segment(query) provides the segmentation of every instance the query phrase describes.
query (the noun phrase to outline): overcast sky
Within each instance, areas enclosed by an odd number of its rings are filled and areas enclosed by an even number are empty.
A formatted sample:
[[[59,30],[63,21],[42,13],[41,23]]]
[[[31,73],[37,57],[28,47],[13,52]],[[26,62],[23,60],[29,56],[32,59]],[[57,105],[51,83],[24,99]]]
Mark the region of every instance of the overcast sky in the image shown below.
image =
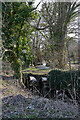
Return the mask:
[[[35,5],[36,7],[41,0],[35,0],[34,6]],[[41,3],[38,7],[39,10],[41,7]]]
[[[56,1],[54,0],[35,0],[35,4],[33,5],[37,6],[40,1],[47,1],[45,2],[50,1]],[[71,37],[75,36],[75,34],[73,33],[68,35]],[[41,3],[38,7],[39,10],[41,7]],[[65,0],[66,2],[72,1],[70,0]],[[61,1],[61,0],[57,0],[60,1]],[[64,0],[62,0],[63,2]],[[73,1],[75,0],[71,0]],[[78,0],[78,1],[79,1],[80,0]]]
[[[58,1],[62,2],[60,1],[64,2],[63,1],[67,2],[71,2],[78,1],[79,3],[80,0],[35,0],[35,5],[36,5],[41,1],[47,1],[45,2],[50,1],[55,1],[58,2],[56,1],[60,2]]]

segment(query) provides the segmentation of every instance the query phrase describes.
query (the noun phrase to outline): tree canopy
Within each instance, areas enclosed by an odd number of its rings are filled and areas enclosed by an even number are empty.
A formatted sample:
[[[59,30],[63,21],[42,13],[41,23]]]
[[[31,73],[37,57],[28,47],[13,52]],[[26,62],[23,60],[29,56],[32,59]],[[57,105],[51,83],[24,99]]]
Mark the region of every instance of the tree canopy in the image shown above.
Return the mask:
[[[31,20],[33,20],[37,18],[37,13],[33,7],[31,6],[26,5],[26,3],[12,2],[13,3],[9,2],[4,2],[6,3],[2,3],[2,38],[3,46],[3,50],[9,61],[10,62],[11,62],[13,67],[16,73],[17,72],[19,75],[20,71],[20,66],[21,66],[23,62],[29,61],[31,61],[32,55],[32,53],[31,48],[32,50],[31,42],[31,38],[30,38],[33,33],[31,33],[35,30],[34,29],[30,24],[31,24]],[[25,57],[25,61],[23,59],[24,55]],[[23,52],[26,51],[26,54]]]
[[[75,2],[50,2],[46,3],[46,2],[42,4],[42,9],[38,11],[37,9],[36,9],[40,3],[38,4],[36,8],[34,8],[32,3],[29,2],[27,5],[25,2],[3,2],[2,5],[2,41],[3,45],[2,47],[3,55],[3,59],[7,58],[7,59],[11,64],[16,74],[17,73],[19,77],[20,75],[20,71],[22,70],[22,66],[28,67],[32,60],[34,60],[37,65],[38,60],[39,61],[41,61],[45,59],[46,61],[50,62],[52,67],[54,66],[55,67],[57,66],[58,68],[63,69],[65,65],[64,62],[66,58],[65,59],[66,50],[65,45],[67,40],[67,36],[68,26],[73,18],[77,15],[77,8],[80,4],[79,4]],[[57,65],[52,65],[52,63],[54,63]],[[44,58],[40,60],[41,57],[43,57]]]

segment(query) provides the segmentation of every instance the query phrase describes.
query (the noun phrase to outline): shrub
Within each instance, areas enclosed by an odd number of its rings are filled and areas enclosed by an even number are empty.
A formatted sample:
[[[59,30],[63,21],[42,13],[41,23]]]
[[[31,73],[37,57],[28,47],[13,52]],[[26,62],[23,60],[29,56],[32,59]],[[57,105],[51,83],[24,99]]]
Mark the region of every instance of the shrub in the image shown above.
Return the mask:
[[[72,93],[73,91],[73,89],[75,86],[76,92],[79,92],[80,90],[78,78],[79,74],[80,76],[80,71],[71,71],[73,72],[67,71],[57,70],[53,70],[49,72],[48,77],[48,81],[49,89],[54,90],[59,90],[57,91],[65,90],[66,89],[71,91]]]

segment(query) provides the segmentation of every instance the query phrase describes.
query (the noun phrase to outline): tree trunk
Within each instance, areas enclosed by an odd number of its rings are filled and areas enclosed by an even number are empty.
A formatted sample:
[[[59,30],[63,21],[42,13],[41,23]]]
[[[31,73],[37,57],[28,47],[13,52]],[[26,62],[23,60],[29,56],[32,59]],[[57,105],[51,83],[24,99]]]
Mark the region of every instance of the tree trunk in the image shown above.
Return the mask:
[[[57,41],[57,52],[56,50],[57,54],[58,66],[59,69],[64,69],[65,65],[64,67],[64,59],[63,61],[64,53],[64,44],[65,34],[63,37],[63,34],[61,38],[59,37]]]

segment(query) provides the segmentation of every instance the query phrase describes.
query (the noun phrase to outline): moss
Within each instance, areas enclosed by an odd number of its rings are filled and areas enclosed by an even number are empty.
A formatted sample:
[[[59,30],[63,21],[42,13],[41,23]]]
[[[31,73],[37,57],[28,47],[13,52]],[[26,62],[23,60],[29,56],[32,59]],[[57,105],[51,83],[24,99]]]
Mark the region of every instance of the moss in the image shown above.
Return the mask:
[[[30,68],[25,69],[22,71],[34,71],[38,70],[38,68],[32,67]]]
[[[30,68],[24,69],[23,72],[27,73],[38,74],[39,75],[44,74],[48,74],[49,73],[51,69],[45,70],[47,69],[43,70],[39,70],[38,68],[32,67]]]
[[[2,80],[2,85],[8,85],[8,83]]]

